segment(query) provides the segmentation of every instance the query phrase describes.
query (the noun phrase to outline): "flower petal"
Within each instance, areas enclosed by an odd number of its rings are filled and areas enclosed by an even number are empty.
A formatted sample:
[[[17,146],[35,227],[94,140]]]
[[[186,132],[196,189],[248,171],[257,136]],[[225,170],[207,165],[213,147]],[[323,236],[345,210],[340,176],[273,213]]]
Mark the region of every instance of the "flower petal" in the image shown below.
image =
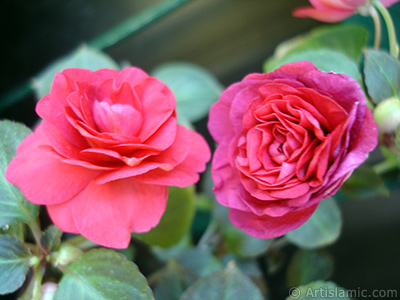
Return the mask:
[[[283,235],[292,230],[296,229],[308,220],[315,210],[318,205],[317,204],[302,210],[289,212],[282,216],[276,217],[272,217],[268,215],[258,216],[252,213],[233,209],[229,209],[229,218],[234,225],[243,230],[248,234],[255,237],[265,239],[278,237]]]
[[[222,93],[218,101],[212,105],[209,115],[208,122],[208,126],[210,133],[213,137],[216,142],[219,143],[224,139],[233,137],[234,131],[231,122],[229,122],[230,118],[230,111],[232,106],[232,102],[237,93],[239,92],[248,85],[248,82],[240,82],[232,85],[226,90]]]
[[[132,179],[123,179],[101,184],[93,182],[84,190],[72,200],[72,212],[76,227],[83,236],[102,246],[116,248],[126,248],[129,244],[131,236],[131,232],[146,232],[158,224],[165,210],[168,194],[168,188],[163,186],[151,185],[140,183]]]
[[[309,0],[309,1],[315,8],[320,9],[334,9],[347,10],[351,9],[353,10],[357,8],[357,6],[365,4],[368,0]]]
[[[358,136],[352,143],[345,158],[341,163],[339,167],[332,176],[330,182],[335,182],[338,178],[342,177],[351,172],[356,168],[363,163],[367,156],[369,152],[373,150],[377,145],[377,141],[378,131],[377,126],[373,120],[372,112],[367,108],[364,121],[360,130]]]
[[[8,167],[6,171],[6,178],[12,183],[18,186],[29,201],[38,204],[56,204],[68,201],[88,185],[99,173],[98,171],[67,164],[61,162],[62,157],[54,152],[50,154],[46,149],[48,146],[48,140],[43,133],[41,124],[31,135],[26,138],[17,150],[17,154]]]
[[[398,2],[400,1],[398,0],[381,0],[382,4],[387,7],[389,7]]]
[[[238,171],[232,167],[228,161],[228,147],[227,143],[223,143],[218,146],[214,153],[214,156],[212,162],[212,177],[214,184],[213,192],[214,192],[216,196],[216,200],[222,205],[243,210],[250,210],[246,204],[243,200],[241,193],[242,188]]]
[[[138,136],[140,140],[144,141],[151,137],[165,122],[175,114],[176,101],[171,91],[161,82],[155,78],[149,77],[139,86],[135,88],[142,102],[143,112],[143,123],[141,131]]]
[[[36,109],[37,114],[43,119],[49,120],[58,129],[62,136],[72,144],[78,147],[82,147],[87,145],[87,143],[83,137],[79,133],[69,122],[64,112],[65,108],[69,106],[68,97],[73,91],[69,85],[65,76],[62,74],[57,73],[53,81],[50,94],[42,98],[37,104]]]
[[[48,213],[50,217],[53,222],[61,231],[71,233],[78,234],[79,232],[75,225],[75,222],[73,216],[72,207],[73,199],[59,204],[51,205],[46,206]]]
[[[355,13],[355,10],[340,10],[332,9],[320,10],[310,7],[302,7],[295,9],[292,13],[293,16],[301,18],[311,18],[322,22],[331,23],[335,23],[340,22],[346,19],[351,16]]]
[[[205,163],[210,160],[211,154],[207,143],[201,135],[193,131],[187,130],[186,128],[179,126],[177,132],[184,131],[188,138],[177,142],[170,148],[174,148],[168,153],[171,157],[164,160],[167,164],[171,163],[172,170],[168,170],[168,164],[166,169],[162,166],[145,174],[139,175],[134,178],[137,180],[146,183],[152,183],[156,184],[181,187],[185,187],[195,183],[199,180],[199,173],[205,170]],[[183,161],[177,161],[180,152],[178,148],[182,148],[186,147],[181,143],[187,143],[190,147],[187,153],[182,154]],[[179,140],[179,133],[177,136],[177,140]],[[171,160],[172,157],[175,161]],[[168,152],[169,148],[165,153]]]

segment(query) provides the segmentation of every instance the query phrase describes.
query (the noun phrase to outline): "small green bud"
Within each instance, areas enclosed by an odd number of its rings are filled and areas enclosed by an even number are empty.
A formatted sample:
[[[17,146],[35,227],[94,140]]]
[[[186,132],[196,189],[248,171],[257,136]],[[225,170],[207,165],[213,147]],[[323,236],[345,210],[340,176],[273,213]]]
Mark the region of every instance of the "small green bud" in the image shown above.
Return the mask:
[[[30,267],[39,265],[41,260],[40,259],[40,258],[36,256],[32,256],[30,259],[29,264]]]
[[[83,254],[82,250],[70,244],[66,243],[62,243],[58,251],[52,253],[51,255],[51,259],[53,262],[55,266],[64,266],[69,264],[75,261]]]
[[[396,131],[400,124],[400,98],[393,97],[385,100],[379,103],[374,110],[374,118],[377,125],[380,133],[392,133]]]

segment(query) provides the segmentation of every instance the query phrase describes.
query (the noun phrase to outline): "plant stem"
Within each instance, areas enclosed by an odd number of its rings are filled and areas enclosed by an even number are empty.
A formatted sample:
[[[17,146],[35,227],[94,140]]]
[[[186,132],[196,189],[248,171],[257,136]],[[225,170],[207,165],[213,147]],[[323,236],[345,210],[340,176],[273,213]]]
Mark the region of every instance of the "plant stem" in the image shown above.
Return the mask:
[[[390,14],[386,7],[378,0],[373,0],[374,5],[378,10],[381,14],[386,24],[388,32],[389,44],[390,50],[390,54],[395,57],[398,58],[399,54],[399,47],[396,36],[395,28]]]
[[[369,6],[368,12],[373,21],[374,25],[374,49],[378,50],[380,47],[381,37],[381,33],[382,29],[380,17],[378,13],[376,8],[373,6]]]
[[[148,26],[152,24],[161,18],[165,16],[171,12],[192,0],[166,0],[141,12],[126,20],[115,27],[104,33],[97,38],[87,43],[89,46],[100,50],[104,50],[110,47],[115,45],[130,36],[137,33]]]
[[[41,286],[45,269],[44,264],[43,266],[41,263],[34,267],[33,272],[33,276],[29,284],[24,293],[20,299],[23,300],[40,300],[41,298],[40,291],[41,293]]]
[[[29,226],[31,230],[36,243],[39,248],[41,253],[45,253],[46,251],[43,246],[41,242],[42,236],[42,232],[41,230],[37,219],[33,219],[28,225]]]
[[[7,92],[0,97],[0,111],[1,111],[11,106],[20,101],[25,97],[30,95],[34,91],[31,80],[26,80],[17,86]]]
[[[214,220],[212,220],[209,224],[206,230],[203,234],[199,241],[197,246],[200,247],[198,248],[204,247],[204,248],[208,246],[213,238],[216,232],[217,232],[218,226],[217,222]]]
[[[40,300],[41,284],[43,279],[44,271],[44,267],[41,265],[40,265],[36,268],[38,269],[36,273],[37,274],[34,278],[34,283],[32,299],[36,299]]]

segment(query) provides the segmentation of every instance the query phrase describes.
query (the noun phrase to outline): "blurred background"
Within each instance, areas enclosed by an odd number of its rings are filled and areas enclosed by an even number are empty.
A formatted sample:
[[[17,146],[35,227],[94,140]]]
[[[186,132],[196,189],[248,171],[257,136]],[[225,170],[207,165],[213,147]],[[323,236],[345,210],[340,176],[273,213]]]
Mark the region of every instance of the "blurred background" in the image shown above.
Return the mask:
[[[277,44],[318,24],[310,20],[292,18],[291,9],[308,2],[299,0],[291,1],[256,0],[192,0],[139,33],[104,51],[119,63],[128,62],[149,72],[155,67],[165,62],[174,61],[185,61],[194,63],[204,67],[216,75],[221,82],[226,85],[239,80],[249,72],[262,72],[262,62],[272,54]],[[2,31],[2,77],[0,83],[0,95],[40,72],[46,65],[58,58],[67,54],[82,44],[90,42],[103,33],[145,9],[164,1],[161,0],[119,0],[115,1],[99,0],[35,0],[31,1],[17,0],[2,0],[0,15]],[[26,98],[25,105],[18,105],[16,117],[21,117],[21,109],[30,105],[27,117],[32,108],[31,100]],[[2,113],[1,118],[13,113],[14,110]]]
[[[137,66],[148,72],[163,63],[173,61],[184,61],[198,64],[211,72],[226,86],[241,79],[248,73],[262,71],[262,63],[272,54],[279,43],[323,24],[307,19],[298,19],[291,16],[292,9],[309,3],[305,0],[193,0],[136,34],[104,51],[119,63]],[[164,0],[67,0],[2,0],[0,5],[1,51],[0,96],[28,81],[54,60],[67,54],[82,44],[89,42],[130,17]],[[397,172],[388,175],[391,179],[393,192],[390,197],[371,198],[341,203],[344,222],[342,237],[328,250],[334,255],[335,269],[331,279],[347,289],[397,289],[400,296],[400,178]],[[27,94],[17,103],[6,107],[0,111],[0,118],[16,120],[32,126],[37,119],[34,110],[36,102],[32,94]],[[390,9],[396,22],[400,23],[400,8],[399,3]],[[363,17],[354,17],[347,22],[361,22],[371,28],[371,22]],[[205,120],[198,126],[204,131]]]

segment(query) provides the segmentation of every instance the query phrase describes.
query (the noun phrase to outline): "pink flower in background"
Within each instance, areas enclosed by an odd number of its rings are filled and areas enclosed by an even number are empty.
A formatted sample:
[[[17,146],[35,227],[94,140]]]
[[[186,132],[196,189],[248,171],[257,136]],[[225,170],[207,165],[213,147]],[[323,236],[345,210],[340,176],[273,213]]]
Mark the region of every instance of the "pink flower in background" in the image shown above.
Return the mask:
[[[377,143],[377,129],[359,84],[347,75],[321,72],[311,62],[303,61],[287,64],[268,74],[250,74],[224,91],[219,100],[211,108],[208,126],[211,134],[218,144],[212,163],[212,177],[217,201],[230,208],[229,213],[231,223],[251,235],[260,238],[271,238],[280,236],[302,225],[313,213],[321,200],[334,194],[355,169],[366,159],[368,152],[374,149]]]
[[[293,16],[297,17],[306,18],[312,18],[323,22],[334,23],[342,21],[353,15],[357,13],[358,8],[370,2],[369,0],[310,0],[310,2],[313,7],[302,7],[298,8],[293,11]],[[388,7],[400,1],[400,0],[380,0],[386,7]]]
[[[103,246],[117,248],[127,248],[132,232],[145,232],[157,225],[165,210],[169,186],[185,187],[199,181],[198,172],[203,171],[210,156],[209,148],[202,136],[177,124],[175,111],[176,101],[171,91],[166,85],[137,68],[131,67],[120,71],[104,69],[93,72],[85,69],[68,69],[56,74],[50,93],[41,99],[37,106],[37,112],[43,120],[33,133],[25,139],[18,149],[17,154],[6,171],[6,178],[20,188],[29,201],[47,206],[50,217],[59,228],[65,232],[78,233]]]

